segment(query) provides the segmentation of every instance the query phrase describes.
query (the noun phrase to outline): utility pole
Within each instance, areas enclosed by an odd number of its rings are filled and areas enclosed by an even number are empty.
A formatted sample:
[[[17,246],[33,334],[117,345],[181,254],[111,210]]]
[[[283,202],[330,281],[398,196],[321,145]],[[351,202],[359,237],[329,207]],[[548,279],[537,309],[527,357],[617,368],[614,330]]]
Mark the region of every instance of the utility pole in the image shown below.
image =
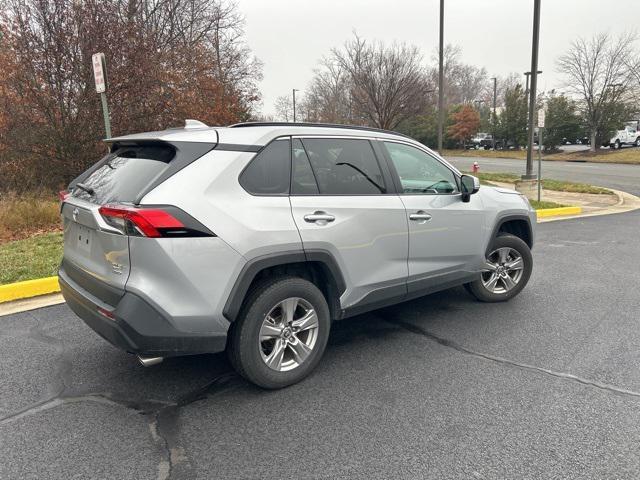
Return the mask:
[[[497,77],[493,77],[493,108],[492,131],[492,147],[495,151],[496,141],[496,128],[497,118],[496,113],[497,91]]]
[[[300,90],[295,89],[292,89],[293,99],[293,123],[297,122],[296,121],[296,92]]]
[[[536,103],[538,64],[539,31],[540,23],[540,8],[541,0],[534,0],[533,36],[532,40],[531,73],[530,93],[529,98],[528,125],[528,134],[527,157],[525,175],[521,176],[523,180],[532,180],[536,178],[533,172],[533,154],[534,132],[534,118]]]
[[[439,70],[438,93],[438,152],[442,154],[443,144],[443,135],[444,113],[444,93],[443,89],[444,77],[444,59],[443,61],[444,53],[444,0],[440,0],[439,39]]]

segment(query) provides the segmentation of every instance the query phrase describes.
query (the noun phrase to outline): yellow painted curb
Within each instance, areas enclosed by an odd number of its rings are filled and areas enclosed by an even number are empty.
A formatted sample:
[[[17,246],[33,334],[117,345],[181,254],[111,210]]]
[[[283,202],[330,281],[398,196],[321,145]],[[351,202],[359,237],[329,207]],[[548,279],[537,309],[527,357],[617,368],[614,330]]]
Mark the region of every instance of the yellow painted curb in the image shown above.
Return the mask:
[[[60,289],[57,276],[31,280],[30,280],[4,285],[0,285],[0,303],[26,298],[52,293],[61,291]]]
[[[582,207],[572,206],[574,207],[565,207],[542,209],[536,209],[537,217],[540,218],[565,215],[576,215],[582,213]]]

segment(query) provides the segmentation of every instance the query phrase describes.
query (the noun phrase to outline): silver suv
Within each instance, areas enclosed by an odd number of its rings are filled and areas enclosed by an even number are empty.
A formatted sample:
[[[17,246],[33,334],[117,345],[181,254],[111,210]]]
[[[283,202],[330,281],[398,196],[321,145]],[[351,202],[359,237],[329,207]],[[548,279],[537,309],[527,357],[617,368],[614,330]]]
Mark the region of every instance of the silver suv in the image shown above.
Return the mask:
[[[327,343],[331,322],[462,284],[479,300],[490,302],[509,300],[523,289],[531,275],[535,214],[525,197],[511,190],[480,186],[476,178],[463,174],[425,146],[401,134],[373,129],[333,125],[253,123],[211,128],[189,119],[183,128],[108,139],[110,153],[72,182],[61,206],[64,227],[64,257],[59,270],[60,286],[69,307],[102,337],[123,350],[136,354],[144,365],[159,363],[164,357],[227,351],[236,370],[249,380],[267,389],[288,386],[307,376],[319,362]]]

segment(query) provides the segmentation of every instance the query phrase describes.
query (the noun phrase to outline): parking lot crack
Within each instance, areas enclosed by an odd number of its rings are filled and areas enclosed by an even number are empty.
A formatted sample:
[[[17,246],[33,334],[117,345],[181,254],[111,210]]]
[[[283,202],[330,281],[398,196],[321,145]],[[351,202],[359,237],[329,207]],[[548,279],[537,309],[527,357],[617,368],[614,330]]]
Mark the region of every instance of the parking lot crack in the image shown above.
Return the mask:
[[[89,394],[73,396],[64,396],[60,395],[37,403],[17,412],[11,414],[0,419],[0,425],[4,425],[26,417],[56,408],[63,405],[85,402],[90,402],[99,403],[105,405],[115,406],[131,410],[137,413],[144,414],[157,411],[161,408],[173,405],[174,403],[151,400],[140,402],[121,399],[117,399],[109,394],[101,393],[89,393]]]
[[[209,397],[226,389],[238,377],[234,372],[229,372],[216,377],[201,387],[185,394],[174,404],[165,406],[157,410],[154,415],[150,427],[152,438],[163,450],[163,458],[159,463],[157,469],[157,480],[166,480],[189,479],[196,477],[194,468],[184,448],[179,444],[180,412],[182,408]]]
[[[389,323],[399,326],[410,332],[427,338],[445,347],[450,348],[459,352],[479,358],[511,367],[538,373],[596,388],[611,393],[640,398],[640,392],[633,391],[608,384],[588,379],[569,373],[552,370],[520,362],[510,360],[503,357],[476,351],[461,345],[451,340],[439,336],[419,326],[408,322],[385,320]]]

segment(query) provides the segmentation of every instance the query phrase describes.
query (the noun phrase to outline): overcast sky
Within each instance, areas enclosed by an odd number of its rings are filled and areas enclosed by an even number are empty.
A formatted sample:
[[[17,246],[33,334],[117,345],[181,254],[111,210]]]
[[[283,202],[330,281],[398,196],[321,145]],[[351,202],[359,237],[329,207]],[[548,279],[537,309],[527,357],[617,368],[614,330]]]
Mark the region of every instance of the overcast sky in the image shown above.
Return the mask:
[[[438,43],[438,28],[439,0],[238,0],[238,8],[245,15],[247,42],[257,57],[264,62],[264,79],[260,85],[263,98],[262,113],[274,114],[274,100],[281,95],[290,95],[292,88],[302,89],[298,95],[302,97],[318,60],[333,47],[341,45],[356,31],[364,38],[392,42],[396,40],[416,45],[423,50],[426,62],[430,63]],[[533,0],[445,0],[445,43],[461,45],[463,62],[486,67],[489,76],[528,71],[530,67],[533,7]],[[540,90],[562,87],[562,76],[556,71],[554,61],[557,56],[567,50],[572,39],[604,31],[618,33],[627,30],[637,30],[637,0],[542,0],[539,68],[542,72]]]

